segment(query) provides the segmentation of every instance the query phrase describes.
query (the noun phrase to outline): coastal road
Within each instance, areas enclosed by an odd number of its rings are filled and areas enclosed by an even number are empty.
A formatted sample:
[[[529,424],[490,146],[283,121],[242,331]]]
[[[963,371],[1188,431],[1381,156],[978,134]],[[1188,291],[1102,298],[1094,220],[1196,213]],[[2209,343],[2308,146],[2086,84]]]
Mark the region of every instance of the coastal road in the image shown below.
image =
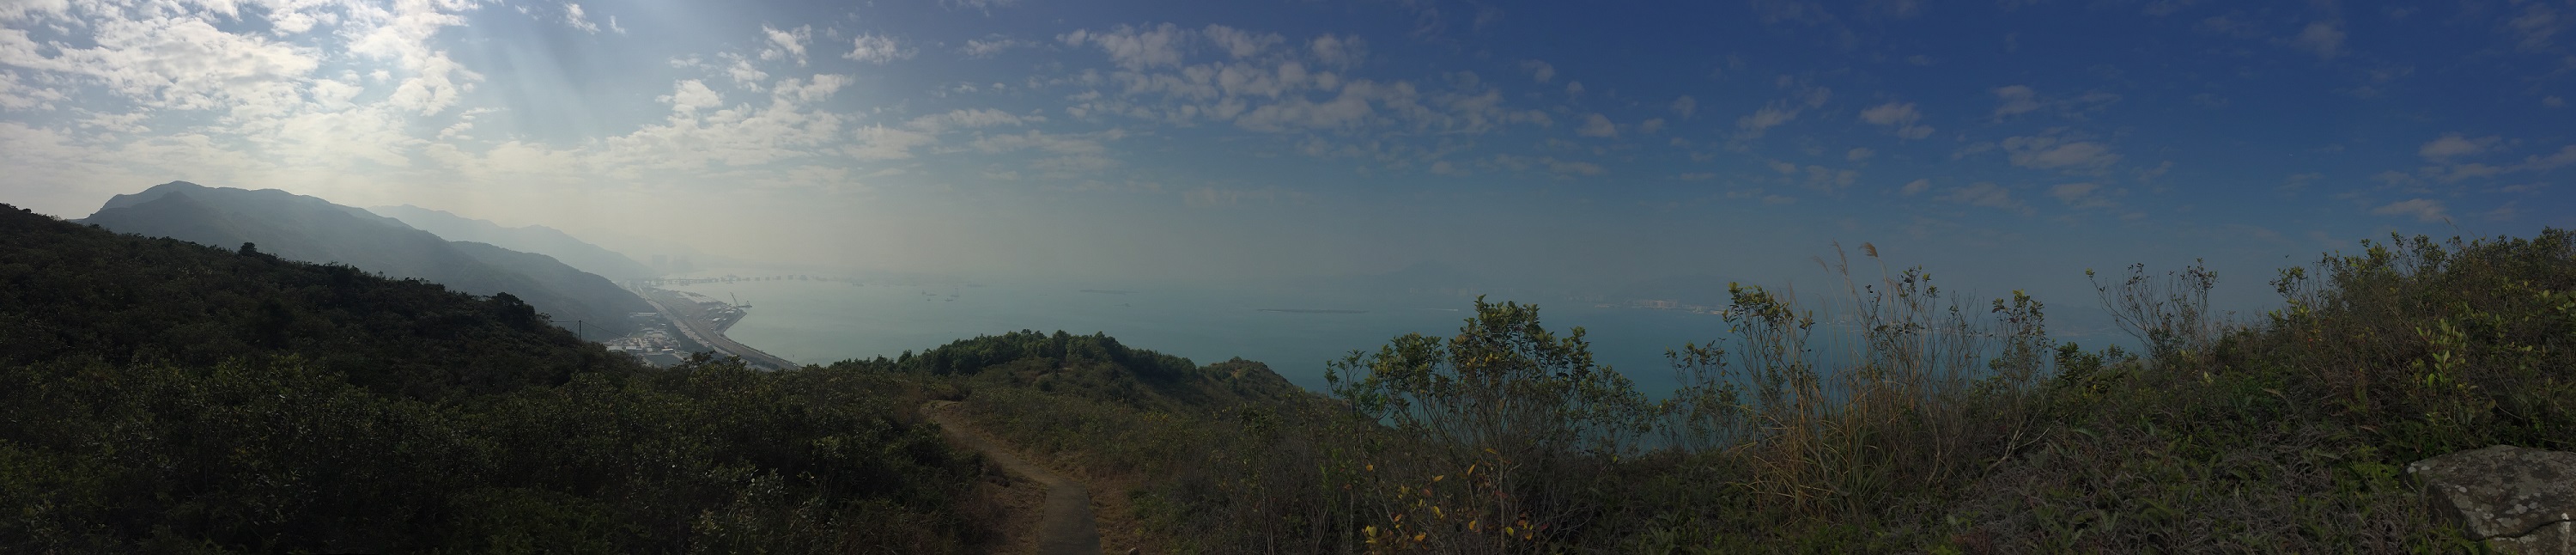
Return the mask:
[[[735,342],[723,335],[701,304],[671,291],[659,289],[647,289],[643,297],[659,311],[670,319],[687,339],[714,350],[720,355],[736,356],[751,364],[777,370],[801,368],[799,364]]]

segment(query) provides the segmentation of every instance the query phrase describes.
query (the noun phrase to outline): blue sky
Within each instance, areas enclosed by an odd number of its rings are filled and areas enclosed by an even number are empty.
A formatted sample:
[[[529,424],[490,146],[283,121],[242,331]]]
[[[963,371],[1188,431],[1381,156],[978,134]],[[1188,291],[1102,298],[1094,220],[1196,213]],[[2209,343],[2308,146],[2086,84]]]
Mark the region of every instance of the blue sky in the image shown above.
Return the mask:
[[[430,0],[0,0],[0,201],[66,217],[84,216],[111,195],[178,178],[216,186],[280,188],[356,205],[410,203],[515,225],[550,224],[629,251],[687,249],[887,270],[1210,281],[1381,271],[1431,259],[1509,280],[1579,286],[1694,273],[1773,282],[1808,278],[1831,242],[1874,242],[1901,264],[1923,263],[1990,294],[2021,287],[2089,306],[2081,269],[2211,260],[2241,305],[2262,299],[2271,270],[2387,233],[2519,235],[2576,224],[2567,181],[2576,174],[2576,1],[2390,3],[2157,1],[1536,3],[1404,2],[593,2]]]

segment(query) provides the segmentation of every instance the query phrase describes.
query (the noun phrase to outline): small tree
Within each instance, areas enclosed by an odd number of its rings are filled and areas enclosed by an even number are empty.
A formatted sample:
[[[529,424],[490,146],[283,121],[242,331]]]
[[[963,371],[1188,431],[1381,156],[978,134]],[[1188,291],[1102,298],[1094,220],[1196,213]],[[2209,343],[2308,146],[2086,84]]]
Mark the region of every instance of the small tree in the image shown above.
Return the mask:
[[[1617,457],[1634,449],[1631,441],[1651,428],[1656,415],[1628,378],[1594,361],[1580,326],[1561,338],[1541,326],[1537,307],[1515,303],[1490,304],[1478,297],[1475,316],[1467,319],[1459,334],[1445,340],[1416,334],[1401,335],[1372,355],[1357,352],[1328,366],[1326,377],[1335,394],[1363,414],[1424,441],[1408,443],[1417,450],[1394,453],[1389,462],[1418,464],[1413,473],[1473,479],[1479,493],[1452,499],[1451,509],[1474,510],[1487,526],[1465,528],[1468,533],[1507,542],[1511,533],[1496,529],[1504,523],[1518,523],[1519,529],[1571,533],[1604,501],[1586,493],[1586,482]]]

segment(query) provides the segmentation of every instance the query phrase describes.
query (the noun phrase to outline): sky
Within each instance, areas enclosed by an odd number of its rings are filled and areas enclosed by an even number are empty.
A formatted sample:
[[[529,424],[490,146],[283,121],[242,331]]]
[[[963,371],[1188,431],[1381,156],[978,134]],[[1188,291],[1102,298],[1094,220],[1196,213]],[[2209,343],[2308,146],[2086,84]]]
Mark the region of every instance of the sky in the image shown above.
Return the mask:
[[[547,224],[643,258],[662,250],[876,270],[987,276],[1246,283],[1283,276],[1365,274],[1433,261],[1505,282],[1581,288],[1680,275],[1815,285],[1817,256],[1862,243],[1989,297],[2024,288],[2058,304],[2093,305],[2082,271],[2144,263],[2159,271],[2202,259],[2221,273],[2223,302],[2252,308],[2270,297],[2272,271],[2388,234],[2523,235],[2575,225],[2576,1],[2260,2],[2154,0],[1564,2],[955,0],[932,2],[417,0],[0,0],[0,201],[71,219],[88,215],[110,196],[173,180],[313,195],[348,205],[412,204],[513,225]]]

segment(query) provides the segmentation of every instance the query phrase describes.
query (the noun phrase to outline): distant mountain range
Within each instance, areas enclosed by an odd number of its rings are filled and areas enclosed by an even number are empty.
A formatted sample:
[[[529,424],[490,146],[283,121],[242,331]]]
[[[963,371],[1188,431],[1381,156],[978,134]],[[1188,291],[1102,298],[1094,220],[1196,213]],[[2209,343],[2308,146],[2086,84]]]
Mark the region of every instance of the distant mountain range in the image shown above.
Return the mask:
[[[546,255],[521,252],[481,242],[453,241],[369,211],[282,191],[207,187],[178,180],[137,193],[112,197],[96,214],[79,221],[119,232],[173,238],[230,249],[252,242],[259,251],[292,260],[342,264],[396,278],[417,278],[480,296],[508,292],[571,329],[577,319],[588,338],[614,337],[634,330],[629,313],[654,311],[648,302],[601,276],[578,269]]]
[[[569,266],[613,280],[631,280],[657,277],[658,273],[633,258],[584,241],[562,231],[543,226],[505,227],[490,221],[468,218],[447,212],[408,205],[371,207],[367,209],[375,214],[396,219],[414,228],[429,232],[447,240],[486,243],[508,249],[549,256]]]

